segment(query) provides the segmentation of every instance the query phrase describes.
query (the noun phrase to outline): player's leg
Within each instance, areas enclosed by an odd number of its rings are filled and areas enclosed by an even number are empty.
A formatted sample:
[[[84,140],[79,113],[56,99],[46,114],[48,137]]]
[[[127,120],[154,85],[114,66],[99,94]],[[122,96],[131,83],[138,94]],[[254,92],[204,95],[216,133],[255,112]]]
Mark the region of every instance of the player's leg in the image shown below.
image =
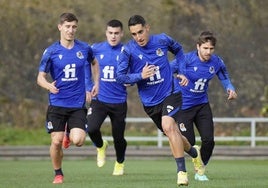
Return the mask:
[[[183,136],[182,137],[184,145],[184,151],[189,154],[192,158],[194,158],[198,157],[198,151],[193,147],[195,144],[195,135],[193,123],[194,119],[195,113],[194,109],[189,109],[185,110],[181,110],[179,111],[178,120],[178,126],[180,131]]]
[[[214,146],[214,127],[212,117],[212,113],[209,104],[203,104],[199,106],[198,107],[198,111],[196,115],[196,119],[195,124],[199,132],[201,139],[201,149],[200,149],[203,166],[201,166],[197,169],[197,173],[195,175],[195,179],[201,181],[208,181],[208,179],[206,175],[205,174],[205,167],[207,164],[212,154]]]
[[[195,113],[193,110],[189,109],[185,110],[181,110],[179,111],[178,120],[178,126],[180,131],[183,136],[187,138],[188,141],[192,146],[195,145],[196,140],[195,139],[194,125],[193,125]]]
[[[110,105],[109,111],[109,115],[111,119],[112,129],[112,134],[114,142],[114,145],[116,153],[116,161],[114,166],[113,175],[123,175],[124,173],[124,165],[125,155],[127,144],[127,142],[124,137],[126,123],[125,120],[127,112],[127,104],[126,102],[124,103]]]
[[[184,155],[180,153],[184,153],[183,149],[182,142],[178,141],[177,145],[175,146],[174,145],[173,141],[170,141],[170,147],[176,163],[177,167],[177,184],[180,185],[188,185],[188,178],[186,170],[185,163]],[[158,128],[159,129],[165,134],[167,134],[163,130],[164,127],[167,129],[168,129],[168,124],[172,124],[175,123],[174,128],[175,129],[176,129],[177,138],[179,139],[179,131],[175,122],[173,118],[168,116],[164,118],[165,123],[165,125],[166,126],[162,127],[163,111],[164,107],[163,103],[161,103],[152,107],[148,107],[144,106],[144,110],[147,114],[153,121]],[[167,107],[167,105],[166,104],[165,112],[167,115],[169,110],[170,109],[166,109]],[[177,147],[178,149],[173,150],[173,147]],[[179,152],[180,154],[174,152],[178,152],[176,151],[179,150]],[[175,104],[176,102],[176,97],[175,99]],[[176,114],[177,113],[173,114],[176,115]]]
[[[55,184],[63,183],[63,179],[62,164],[63,156],[62,145],[62,141],[64,134],[63,130],[62,132],[52,132],[51,135],[50,155],[52,163],[53,168],[55,172],[55,176],[53,182]]]
[[[62,147],[65,149],[69,148],[70,144],[71,146],[70,136],[69,138],[70,131],[67,124],[65,126],[64,139],[63,137]]]
[[[87,117],[88,130],[88,134],[91,140],[96,147],[97,149],[97,166],[100,167],[104,166],[106,159],[106,151],[108,146],[108,142],[107,141],[102,139],[101,126],[107,116],[107,108],[105,104],[97,100],[92,100],[92,101],[88,110]]]
[[[70,131],[70,139],[73,144],[78,147],[81,147],[84,143],[86,136],[87,122],[86,115],[87,111],[86,108],[83,108],[79,109],[70,109],[68,115],[69,113],[69,117],[67,123],[69,125]]]
[[[184,152],[184,145],[183,141],[182,136],[178,128],[177,123],[178,113],[181,107],[182,102],[182,98],[181,93],[174,93],[169,96],[163,101],[162,110],[162,127],[165,134],[168,138],[170,146],[173,156],[175,159],[177,166],[177,184],[180,185],[188,185],[188,180],[185,163]]]
[[[178,176],[177,180],[177,184],[180,185],[188,185],[188,180],[185,163],[184,153],[184,149],[182,137],[179,131],[176,123],[172,117],[166,116],[162,116],[162,127],[165,134],[168,137],[169,143],[172,153],[177,165],[177,176]]]
[[[108,114],[107,111],[105,104],[97,100],[92,100],[92,101],[88,110],[87,117],[88,130],[88,134],[90,138],[94,144],[97,148],[101,148],[103,145],[103,141],[102,137],[101,130],[100,130],[103,123]]]
[[[66,120],[64,117],[65,113],[65,109],[59,107],[49,106],[47,112],[47,120],[46,126],[47,130],[51,137],[50,154],[51,159],[53,168],[55,172],[55,175],[53,183],[57,184],[59,183],[63,183],[62,161],[63,159],[62,142],[64,134],[64,131]]]
[[[201,152],[202,160],[205,166],[209,161],[209,160],[212,155],[215,143],[214,140],[214,128],[212,112],[210,107],[208,103],[204,105],[202,105],[202,106],[197,114],[196,121],[196,126],[199,132],[201,139]]]

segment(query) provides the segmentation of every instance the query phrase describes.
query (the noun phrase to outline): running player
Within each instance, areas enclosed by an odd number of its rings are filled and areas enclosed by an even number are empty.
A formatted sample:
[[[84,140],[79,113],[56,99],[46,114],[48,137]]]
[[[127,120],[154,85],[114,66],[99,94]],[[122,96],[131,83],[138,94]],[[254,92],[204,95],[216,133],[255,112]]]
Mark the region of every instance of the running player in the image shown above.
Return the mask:
[[[196,172],[195,179],[199,181],[207,181],[209,180],[205,174],[205,166],[207,165],[212,154],[215,143],[214,140],[214,130],[213,117],[208,98],[209,81],[217,76],[228,95],[228,100],[236,99],[237,95],[235,89],[231,82],[225,65],[222,59],[217,55],[213,54],[216,46],[216,39],[212,32],[208,31],[203,31],[199,37],[196,44],[197,50],[190,52],[186,54],[186,75],[189,80],[189,85],[182,87],[178,84],[176,86],[180,87],[182,92],[183,100],[182,109],[179,113],[178,124],[181,132],[189,141],[191,145],[195,145],[196,139],[195,141],[194,123],[201,137],[201,147],[200,151],[203,164],[197,163],[194,158],[193,160]],[[172,68],[178,66],[175,59],[171,64]],[[197,145],[193,147],[199,148]]]
[[[116,82],[116,73],[119,54],[120,54],[123,48],[123,44],[121,42],[123,35],[123,24],[118,20],[110,20],[106,26],[106,41],[98,43],[92,45],[93,52],[99,63],[100,69],[100,81],[99,94],[92,100],[89,108],[87,117],[88,121],[88,134],[94,144],[97,148],[97,166],[101,167],[105,164],[106,150],[108,146],[108,142],[102,139],[101,126],[107,116],[110,116],[112,130],[112,134],[114,141],[114,146],[116,155],[116,159],[112,175],[124,175],[124,166],[125,154],[127,143],[124,137],[125,128],[126,124],[125,120],[127,112],[127,92],[125,86]]]
[[[48,132],[51,136],[50,155],[55,173],[53,183],[58,184],[63,183],[62,161],[63,157],[62,143],[66,124],[70,130],[70,139],[73,144],[79,147],[83,145],[86,135],[86,110],[85,103],[86,105],[85,80],[85,64],[90,63],[98,68],[98,62],[94,57],[91,47],[86,43],[75,39],[75,35],[78,27],[78,19],[73,13],[63,13],[60,17],[58,27],[60,34],[60,40],[48,47],[44,52],[40,62],[39,71],[37,78],[37,84],[49,91],[49,105],[47,110],[46,123],[46,127]],[[50,73],[52,82],[47,77],[49,72]],[[95,80],[95,84],[98,85],[98,80]]]

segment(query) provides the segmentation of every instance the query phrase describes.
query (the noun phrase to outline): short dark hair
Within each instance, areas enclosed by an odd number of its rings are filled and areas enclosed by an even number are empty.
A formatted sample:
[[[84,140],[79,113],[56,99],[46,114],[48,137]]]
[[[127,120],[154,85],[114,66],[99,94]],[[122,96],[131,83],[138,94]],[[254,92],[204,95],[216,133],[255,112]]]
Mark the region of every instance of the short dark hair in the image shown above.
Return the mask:
[[[66,21],[69,22],[75,21],[78,22],[78,20],[76,16],[74,14],[70,13],[64,13],[60,15],[59,23],[62,24]]]
[[[119,28],[123,29],[123,25],[122,22],[116,19],[112,19],[114,20],[109,20],[111,21],[107,22],[107,26],[114,27],[121,27]]]
[[[128,23],[128,27],[133,26],[138,24],[142,24],[140,25],[144,26],[146,25],[146,21],[145,20],[142,16],[138,15],[134,15],[130,17]]]
[[[214,46],[216,46],[216,43],[217,41],[212,32],[208,31],[203,31],[200,35],[197,41],[197,43],[200,47],[200,45],[209,41]]]

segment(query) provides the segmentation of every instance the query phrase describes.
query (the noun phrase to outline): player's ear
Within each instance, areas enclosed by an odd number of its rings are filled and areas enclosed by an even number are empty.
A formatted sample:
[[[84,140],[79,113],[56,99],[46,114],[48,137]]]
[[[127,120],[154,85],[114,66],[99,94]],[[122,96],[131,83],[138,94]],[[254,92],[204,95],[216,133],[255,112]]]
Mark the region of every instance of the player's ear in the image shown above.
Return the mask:
[[[150,28],[150,25],[149,24],[145,24],[147,25],[147,29],[149,32]]]
[[[196,45],[197,50],[199,50],[200,46],[201,45],[197,44]]]
[[[61,31],[61,29],[62,25],[60,24],[58,24],[58,30]]]

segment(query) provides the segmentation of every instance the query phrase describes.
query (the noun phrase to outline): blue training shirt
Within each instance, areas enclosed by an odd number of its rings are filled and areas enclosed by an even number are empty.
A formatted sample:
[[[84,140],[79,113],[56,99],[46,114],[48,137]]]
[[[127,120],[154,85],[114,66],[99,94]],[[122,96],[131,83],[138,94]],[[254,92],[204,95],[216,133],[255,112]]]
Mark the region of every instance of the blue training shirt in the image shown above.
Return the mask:
[[[177,62],[184,64],[184,55],[182,47],[180,44],[166,34],[162,33],[157,35],[151,35],[148,42],[145,46],[141,47],[133,40],[129,41],[124,47],[123,51],[120,55],[118,67],[117,72],[117,81],[122,84],[133,84],[137,83],[138,90],[140,99],[144,106],[152,106],[156,105],[160,103],[169,95],[173,92],[172,82],[173,84],[172,70],[169,64],[168,55],[168,51],[176,55]],[[155,75],[147,79],[142,79],[141,74],[143,67],[147,64],[156,66]]]
[[[60,42],[56,42],[47,48],[44,52],[40,62],[39,71],[41,72],[50,73],[52,80],[56,82],[56,86],[59,90],[58,94],[49,93],[49,105],[57,106],[61,107],[80,108],[85,106],[86,95],[85,94],[85,66],[88,62],[92,62],[94,58],[93,53],[91,47],[86,43],[75,39],[73,49],[67,49],[60,44]]]
[[[180,87],[182,94],[183,98],[183,102],[182,109],[187,109],[200,104],[208,103],[208,93],[207,93],[209,85],[209,81],[217,75],[218,78],[226,91],[228,89],[235,90],[234,86],[232,85],[225,65],[222,59],[218,56],[214,54],[211,56],[210,60],[206,61],[207,62],[202,62],[198,56],[198,51],[193,51],[185,54],[186,62],[186,76],[189,80],[188,86],[179,86],[179,83],[175,86]],[[171,66],[175,66],[172,64],[176,64],[176,60],[171,61]]]
[[[123,84],[119,84],[116,80],[116,75],[117,67],[119,56],[123,48],[123,44],[121,44],[121,43],[116,46],[111,46],[107,41],[99,43],[92,44],[92,48],[94,55],[98,61],[100,69],[100,73],[99,92],[97,97],[99,101],[103,101],[101,102],[116,104],[126,102],[127,97],[127,93],[126,88]]]

